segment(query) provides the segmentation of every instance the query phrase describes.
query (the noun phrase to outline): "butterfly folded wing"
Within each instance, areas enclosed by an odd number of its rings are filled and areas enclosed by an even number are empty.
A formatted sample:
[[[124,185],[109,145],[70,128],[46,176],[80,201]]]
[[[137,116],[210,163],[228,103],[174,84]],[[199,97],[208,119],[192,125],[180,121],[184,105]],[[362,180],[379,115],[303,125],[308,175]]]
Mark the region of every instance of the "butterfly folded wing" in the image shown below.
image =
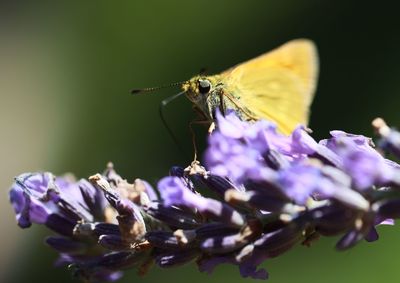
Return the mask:
[[[272,51],[241,64],[234,67],[221,74],[226,79],[226,85],[233,86],[230,90],[235,96],[239,104],[250,110],[256,117],[276,121],[281,132],[288,134],[299,124],[308,125],[309,108],[313,98],[316,84],[316,79],[318,71],[318,58],[316,49],[313,43],[309,40],[299,39],[287,43]]]

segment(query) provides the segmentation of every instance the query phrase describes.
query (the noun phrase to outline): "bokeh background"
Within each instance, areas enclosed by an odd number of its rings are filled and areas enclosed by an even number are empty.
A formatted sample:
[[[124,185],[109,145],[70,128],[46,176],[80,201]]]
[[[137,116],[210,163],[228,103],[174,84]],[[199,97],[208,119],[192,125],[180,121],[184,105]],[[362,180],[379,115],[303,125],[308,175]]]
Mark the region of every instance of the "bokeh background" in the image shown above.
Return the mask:
[[[0,282],[72,282],[69,271],[51,267],[56,254],[43,244],[44,228],[36,227],[23,231],[17,227],[7,195],[13,176],[26,171],[48,170],[58,174],[71,171],[81,178],[103,170],[108,161],[113,161],[118,171],[129,180],[139,176],[153,183],[166,174],[171,165],[188,165],[189,157],[181,153],[168,135],[158,115],[158,106],[161,100],[178,92],[178,88],[167,88],[148,95],[133,97],[127,91],[133,87],[155,86],[188,79],[205,66],[209,73],[218,72],[273,48],[291,39],[303,37],[314,40],[320,51],[321,71],[317,95],[312,108],[311,127],[316,138],[326,137],[329,130],[340,129],[372,136],[370,121],[377,116],[384,116],[391,125],[400,125],[400,40],[398,8],[390,4],[396,1],[323,1],[317,0],[297,1],[102,1],[0,1],[0,191],[1,229]],[[270,282],[398,282],[400,278],[400,227],[380,227],[381,239],[373,244],[362,243],[348,252],[334,252],[335,238],[323,239],[310,248],[299,247],[276,259],[263,263],[270,272]],[[218,268],[213,276],[198,273],[194,264],[177,269],[161,270],[155,267],[145,278],[137,278],[135,271],[128,271],[122,282],[153,282],[158,279],[173,282],[243,282],[236,268],[227,266]],[[183,97],[166,106],[166,119],[187,152],[191,151],[188,123],[193,117],[189,102]],[[204,132],[199,129],[200,148],[204,147]]]

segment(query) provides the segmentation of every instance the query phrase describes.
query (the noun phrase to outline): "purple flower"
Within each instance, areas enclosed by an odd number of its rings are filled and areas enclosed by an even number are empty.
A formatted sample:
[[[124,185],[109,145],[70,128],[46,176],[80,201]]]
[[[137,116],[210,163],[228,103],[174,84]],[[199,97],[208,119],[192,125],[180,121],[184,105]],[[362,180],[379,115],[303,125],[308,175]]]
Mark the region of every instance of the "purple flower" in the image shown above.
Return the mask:
[[[159,181],[158,187],[165,205],[167,206],[174,205],[181,205],[192,209],[196,209],[205,214],[213,219],[225,222],[235,226],[242,226],[244,223],[244,218],[239,213],[229,206],[214,199],[206,198],[194,193],[187,188],[180,178],[176,177],[166,177]]]
[[[319,142],[334,151],[342,160],[342,169],[351,177],[355,188],[361,190],[369,189],[374,185],[378,185],[383,186],[390,183],[396,174],[400,172],[397,165],[383,158],[384,157],[373,148],[371,139],[360,135],[354,135],[339,131],[331,131],[332,138],[330,139]]]
[[[105,172],[77,182],[65,177],[55,177],[50,173],[24,174],[16,178],[10,192],[10,199],[15,211],[18,225],[25,228],[33,224],[43,224],[58,234],[47,238],[45,243],[61,254],[56,265],[69,265],[76,277],[86,281],[104,280],[113,281],[120,278],[122,269],[137,268],[140,275],[145,275],[153,262],[163,269],[195,262],[201,271],[211,274],[218,264],[234,264],[243,278],[268,279],[268,272],[259,265],[286,253],[299,244],[309,246],[321,236],[341,236],[336,245],[337,250],[347,250],[362,240],[373,242],[379,239],[377,227],[383,224],[393,224],[393,219],[400,218],[400,165],[385,158],[374,147],[369,138],[340,131],[331,132],[332,138],[316,142],[305,127],[299,126],[288,136],[280,134],[274,124],[268,121],[245,122],[240,120],[233,111],[223,115],[217,112],[217,129],[209,138],[209,146],[204,155],[208,171],[196,161],[186,168],[174,166],[170,171],[170,175],[161,179],[157,184],[158,194],[148,182],[138,179],[130,183],[117,174],[110,163]],[[399,133],[381,123],[375,126],[382,139],[381,148],[398,154],[400,150]],[[201,194],[208,190],[207,197]]]
[[[144,240],[145,226],[143,218],[133,202],[121,198],[117,191],[118,185],[122,185],[119,191],[124,191],[124,182],[121,178],[117,183],[114,190],[110,188],[105,194],[86,180],[75,182],[72,178],[60,177],[55,177],[50,173],[30,173],[17,176],[10,192],[10,200],[14,208],[18,224],[23,228],[29,227],[32,223],[43,224],[60,235],[47,238],[46,243],[62,255],[57,265],[73,265],[75,269],[74,273],[77,277],[87,280],[118,280],[122,274],[115,265],[117,260],[114,255],[112,262],[110,256],[114,250],[130,250],[133,244],[140,245]],[[135,262],[143,261],[143,257],[138,257]],[[104,223],[108,220],[119,224]],[[96,251],[87,255],[90,250]],[[123,260],[125,266],[126,256]]]
[[[241,121],[231,112],[225,118],[219,113],[217,114],[219,131],[210,136],[209,141],[209,147],[206,152],[205,157],[206,162],[213,174],[228,177],[236,183],[240,183],[244,181],[249,173],[251,175],[255,168],[261,168],[266,167],[266,163],[262,156],[269,151],[276,151],[285,154],[290,154],[290,139],[278,133],[275,125],[266,121],[261,121],[251,124]]]
[[[217,132],[210,137],[209,142],[209,147],[206,153],[206,162],[212,170],[213,174],[228,177],[235,182],[238,183],[242,182],[248,172],[254,168],[264,167],[259,151],[253,148],[249,147],[240,140],[226,138],[221,133]]]
[[[308,165],[297,164],[285,169],[281,170],[279,173],[278,182],[282,188],[283,191],[298,204],[305,205],[308,198],[313,195],[317,194],[325,198],[332,196],[335,190],[335,186],[331,180],[324,176],[319,168]]]
[[[104,197],[85,180],[77,182],[62,177],[56,178],[50,173],[28,173],[17,176],[10,192],[10,199],[15,211],[18,224],[23,228],[29,227],[33,223],[46,225],[50,228],[58,232],[68,235],[72,235],[72,230],[77,221],[81,220],[90,222],[94,220],[93,214],[99,209],[104,209],[105,205]]]

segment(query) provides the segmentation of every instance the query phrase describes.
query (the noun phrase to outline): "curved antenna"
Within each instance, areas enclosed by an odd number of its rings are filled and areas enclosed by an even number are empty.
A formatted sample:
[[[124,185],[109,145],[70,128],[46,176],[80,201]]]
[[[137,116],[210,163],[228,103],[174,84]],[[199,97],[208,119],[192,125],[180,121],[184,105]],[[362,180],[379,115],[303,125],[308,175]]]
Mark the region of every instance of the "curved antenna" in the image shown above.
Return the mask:
[[[165,118],[164,111],[163,111],[165,106],[169,104],[172,101],[179,97],[185,93],[185,90],[167,98],[162,101],[161,102],[159,106],[159,114],[162,122],[165,128],[167,129],[168,133],[181,152],[185,155],[183,148],[180,143],[176,136],[172,130],[169,126]]]
[[[138,89],[134,89],[130,90],[130,93],[133,94],[138,94],[148,92],[152,92],[161,89],[174,86],[181,85],[185,83],[187,83],[187,81],[183,81],[181,82],[177,82],[166,85],[162,85],[162,86],[146,88]]]
[[[174,133],[168,125],[168,124],[165,118],[164,111],[164,107],[172,101],[185,93],[185,91],[182,91],[178,93],[161,101],[160,105],[159,106],[159,114],[163,124],[165,128],[166,128],[168,133],[181,152],[185,155],[185,153],[182,147]],[[181,85],[188,82],[189,81],[182,81],[156,87],[145,88],[141,89],[134,89],[130,90],[130,93],[135,95],[148,92],[152,92],[161,89],[174,86]]]

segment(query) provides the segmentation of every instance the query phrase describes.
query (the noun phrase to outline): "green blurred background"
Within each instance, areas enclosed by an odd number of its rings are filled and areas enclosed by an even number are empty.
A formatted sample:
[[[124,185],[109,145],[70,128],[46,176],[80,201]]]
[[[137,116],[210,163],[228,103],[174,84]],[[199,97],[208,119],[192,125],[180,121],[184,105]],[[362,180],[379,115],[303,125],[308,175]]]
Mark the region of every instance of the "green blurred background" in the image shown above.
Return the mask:
[[[320,51],[321,71],[317,95],[312,108],[311,126],[317,138],[327,137],[329,130],[338,129],[371,135],[370,121],[377,116],[384,116],[391,125],[400,125],[400,116],[398,112],[400,85],[400,18],[394,1],[371,2],[358,1],[121,1],[2,1],[0,5],[0,161],[2,197],[0,201],[1,225],[0,282],[68,282],[72,280],[68,271],[51,267],[56,254],[42,243],[47,231],[39,226],[23,231],[17,227],[6,195],[13,176],[26,171],[48,170],[58,174],[70,171],[82,178],[103,170],[108,161],[112,160],[121,174],[130,180],[140,177],[154,183],[166,173],[171,164],[187,165],[189,161],[177,148],[163,126],[158,114],[158,105],[161,100],[178,92],[178,88],[168,88],[149,95],[133,97],[127,91],[133,87],[155,86],[188,79],[205,66],[209,73],[218,72],[271,49],[291,39],[305,37],[315,41]],[[399,282],[400,229],[396,227],[380,227],[381,240],[373,244],[364,243],[345,253],[334,252],[335,238],[321,240],[309,249],[300,246],[287,254],[263,264],[270,272],[270,282]],[[121,282],[152,282],[163,279],[169,282],[227,282],[243,282],[234,267],[219,267],[213,276],[198,273],[194,264],[177,269],[161,270],[155,267],[145,278],[137,278],[134,271],[129,271]],[[166,118],[187,152],[191,151],[188,123],[193,117],[189,101],[180,98],[166,107]]]

